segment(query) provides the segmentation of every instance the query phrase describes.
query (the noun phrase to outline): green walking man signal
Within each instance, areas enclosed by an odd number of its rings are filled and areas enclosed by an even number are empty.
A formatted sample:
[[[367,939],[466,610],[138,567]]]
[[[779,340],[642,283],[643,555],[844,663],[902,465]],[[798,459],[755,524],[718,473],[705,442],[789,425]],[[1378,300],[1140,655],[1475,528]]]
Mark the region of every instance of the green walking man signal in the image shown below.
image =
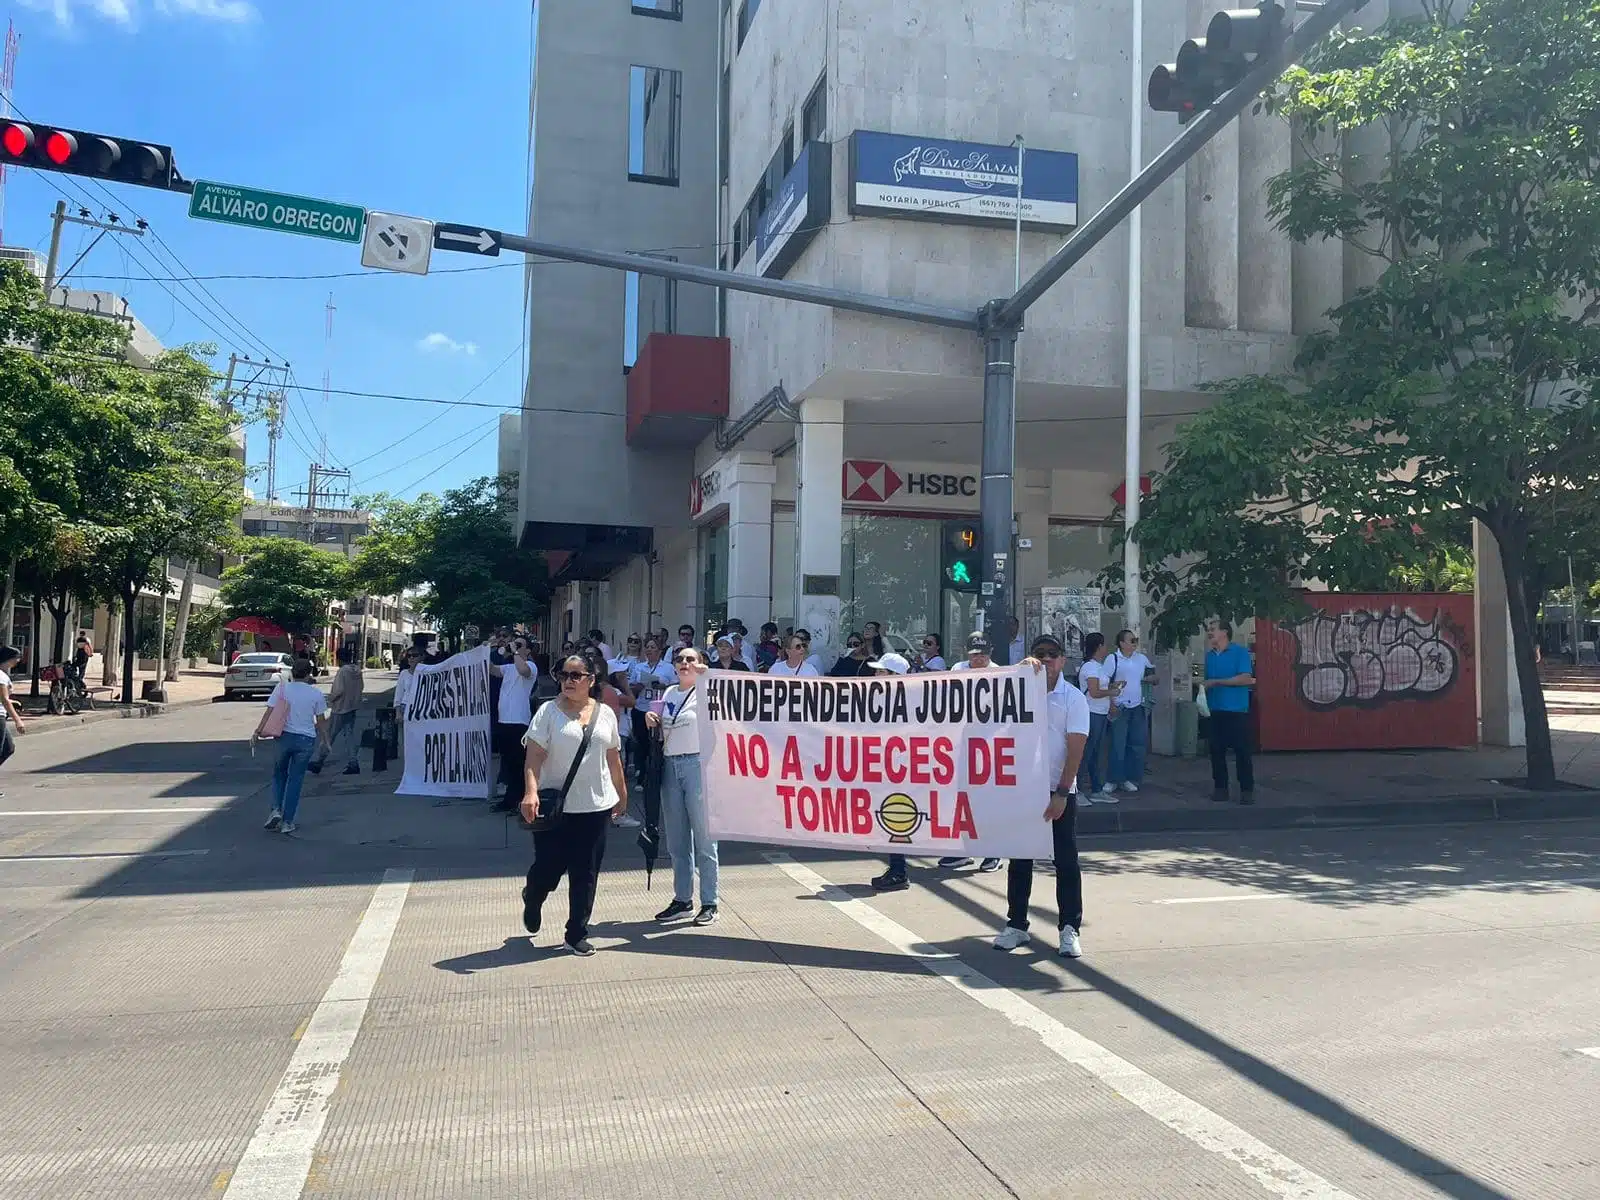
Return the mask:
[[[949,520],[942,523],[942,565],[945,587],[952,590],[974,593],[980,591],[982,540],[980,528],[976,522],[964,520]]]

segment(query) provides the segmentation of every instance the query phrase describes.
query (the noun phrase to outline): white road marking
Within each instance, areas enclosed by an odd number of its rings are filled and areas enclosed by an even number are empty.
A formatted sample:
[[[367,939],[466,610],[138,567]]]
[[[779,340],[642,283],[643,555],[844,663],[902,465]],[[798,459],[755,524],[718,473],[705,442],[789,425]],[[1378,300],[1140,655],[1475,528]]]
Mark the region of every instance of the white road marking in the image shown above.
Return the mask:
[[[192,849],[188,850],[92,853],[67,855],[32,855],[0,856],[0,863],[35,862],[85,862],[92,861],[200,856],[209,854],[209,849]]]
[[[1360,886],[1331,888],[1315,888],[1297,892],[1241,892],[1229,894],[1155,899],[1146,902],[1155,905],[1185,905],[1238,903],[1281,900],[1315,900],[1319,898],[1361,898],[1371,890]],[[1517,886],[1551,888],[1600,884],[1600,876],[1560,877],[1517,881]],[[1463,882],[1456,885],[1459,890],[1472,891],[1476,886],[1469,882]],[[1441,885],[1428,884],[1436,888]]]
[[[143,808],[64,810],[0,810],[0,818],[17,817],[86,816],[173,814],[206,814],[224,811],[218,808],[181,807],[183,808]]]
[[[342,1068],[353,1047],[395,931],[414,875],[411,869],[387,869],[346,950],[338,972],[313,1013],[288,1066],[228,1184],[223,1200],[296,1200],[302,1194]]]
[[[1589,1048],[1580,1048],[1577,1052],[1584,1055],[1589,1056],[1593,1058],[1600,1059],[1600,1047],[1593,1047]]]
[[[1054,1054],[1092,1074],[1133,1105],[1206,1150],[1230,1160],[1271,1194],[1296,1200],[1356,1200],[1351,1194],[1284,1156],[1235,1125],[1084,1036],[948,952],[936,951],[923,939],[866,903],[838,889],[823,877],[783,853],[767,853],[764,857],[800,885],[827,901],[902,954],[917,960],[925,969],[1020,1028],[1035,1033]]]

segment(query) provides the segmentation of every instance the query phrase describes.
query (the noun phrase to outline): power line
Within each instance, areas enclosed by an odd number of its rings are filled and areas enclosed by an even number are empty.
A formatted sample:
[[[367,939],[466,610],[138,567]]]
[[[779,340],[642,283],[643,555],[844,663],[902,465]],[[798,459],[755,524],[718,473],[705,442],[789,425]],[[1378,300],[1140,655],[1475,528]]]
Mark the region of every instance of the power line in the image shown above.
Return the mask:
[[[486,424],[479,424],[447,441],[427,448],[423,453],[430,457],[442,451],[448,450],[468,438],[485,435],[494,426],[498,424],[500,417],[498,413]],[[417,460],[411,459],[394,465],[363,479],[362,484],[364,488],[368,487],[375,481],[405,468],[415,466]]]
[[[416,481],[399,490],[395,495],[402,497],[419,487],[443,471],[449,465],[448,463],[433,469]],[[468,447],[462,447],[463,450],[470,448],[494,432],[494,425],[498,423],[498,418],[487,427],[481,428],[479,435]]]
[[[379,450],[349,464],[351,470],[384,454],[420,434],[448,416],[450,409],[446,409],[414,430]],[[486,375],[464,393],[455,404],[462,404],[498,374],[524,347],[520,344],[509,353]]]

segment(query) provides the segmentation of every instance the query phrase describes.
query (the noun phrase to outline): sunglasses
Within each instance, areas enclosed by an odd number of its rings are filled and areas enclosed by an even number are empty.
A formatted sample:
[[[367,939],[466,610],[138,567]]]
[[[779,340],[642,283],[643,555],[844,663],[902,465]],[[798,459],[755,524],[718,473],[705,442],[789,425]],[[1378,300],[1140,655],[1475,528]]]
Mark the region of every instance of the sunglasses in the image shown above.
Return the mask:
[[[626,640],[626,645],[637,645],[641,644],[639,639],[635,638],[630,638]]]
[[[562,672],[558,674],[558,679],[565,683],[580,682],[586,679],[592,678],[592,674],[585,672]]]
[[[926,639],[921,643],[925,647],[934,647],[938,644],[930,639]]]
[[[857,649],[862,647],[863,643],[859,641],[851,641],[847,643],[847,649]]]
[[[698,666],[698,659],[685,657],[674,660],[674,664],[678,669],[692,668]]]

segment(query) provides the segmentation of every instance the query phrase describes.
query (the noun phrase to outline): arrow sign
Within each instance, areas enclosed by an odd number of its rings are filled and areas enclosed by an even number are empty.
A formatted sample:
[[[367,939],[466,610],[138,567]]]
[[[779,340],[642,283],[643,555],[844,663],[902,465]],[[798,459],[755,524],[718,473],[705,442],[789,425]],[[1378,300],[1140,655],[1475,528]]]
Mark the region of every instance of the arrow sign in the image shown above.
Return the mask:
[[[494,257],[500,255],[500,231],[488,230],[481,227],[447,224],[436,224],[433,244],[436,248]]]

